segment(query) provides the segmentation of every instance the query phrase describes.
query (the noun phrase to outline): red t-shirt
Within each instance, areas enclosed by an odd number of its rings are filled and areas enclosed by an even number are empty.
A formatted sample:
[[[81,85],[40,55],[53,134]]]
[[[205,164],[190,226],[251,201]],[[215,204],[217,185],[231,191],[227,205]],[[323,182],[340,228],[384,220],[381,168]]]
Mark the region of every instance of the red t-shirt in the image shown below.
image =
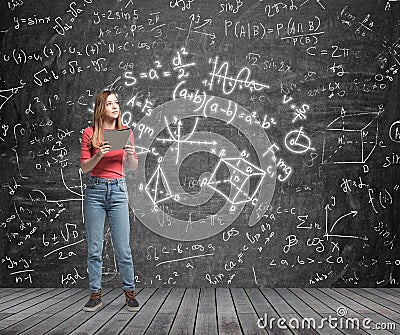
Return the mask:
[[[97,177],[101,178],[116,179],[120,178],[125,177],[124,164],[127,157],[126,153],[124,149],[120,149],[118,150],[114,150],[107,153],[104,156],[94,168],[91,172],[91,175]],[[82,162],[89,159],[97,153],[100,149],[91,148],[90,143],[94,130],[92,126],[85,129],[82,135],[81,152],[81,156],[80,161]],[[130,141],[134,146],[134,138],[132,130],[130,130]],[[136,151],[134,157],[137,159]],[[124,127],[125,130],[129,127]]]

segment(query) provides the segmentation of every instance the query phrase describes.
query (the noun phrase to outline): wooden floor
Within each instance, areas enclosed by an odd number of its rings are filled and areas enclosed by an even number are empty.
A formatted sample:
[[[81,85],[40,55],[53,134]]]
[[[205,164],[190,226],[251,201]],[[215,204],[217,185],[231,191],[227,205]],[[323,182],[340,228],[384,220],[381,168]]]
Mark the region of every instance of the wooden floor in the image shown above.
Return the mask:
[[[129,312],[124,305],[124,297],[120,289],[103,289],[103,307],[95,312],[85,312],[81,309],[88,299],[88,289],[68,289],[28,288],[22,289],[0,288],[0,334],[157,334],[230,334],[374,334],[400,334],[400,289],[396,288],[373,289],[369,288],[346,289],[340,288],[333,289],[301,288],[253,289],[231,288],[204,289],[162,288],[146,288],[138,290],[138,299],[142,308],[137,312]],[[316,321],[314,329],[308,329],[312,319]],[[332,326],[323,320],[331,318]]]

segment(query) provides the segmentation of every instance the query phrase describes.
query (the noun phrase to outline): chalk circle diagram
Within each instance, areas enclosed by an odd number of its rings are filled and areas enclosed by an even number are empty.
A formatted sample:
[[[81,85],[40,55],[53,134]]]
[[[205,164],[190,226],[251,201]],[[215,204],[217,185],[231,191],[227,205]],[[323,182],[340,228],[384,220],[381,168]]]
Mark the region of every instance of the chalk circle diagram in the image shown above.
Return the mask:
[[[186,241],[193,241],[205,239],[220,233],[240,217],[243,223],[253,227],[260,219],[266,211],[274,193],[276,181],[276,165],[270,154],[263,156],[271,144],[265,131],[250,112],[230,100],[219,97],[208,97],[207,103],[182,98],[170,101],[155,108],[150,115],[144,116],[135,128],[135,146],[138,154],[139,162],[137,170],[127,176],[129,203],[138,220],[156,234],[173,240]]]

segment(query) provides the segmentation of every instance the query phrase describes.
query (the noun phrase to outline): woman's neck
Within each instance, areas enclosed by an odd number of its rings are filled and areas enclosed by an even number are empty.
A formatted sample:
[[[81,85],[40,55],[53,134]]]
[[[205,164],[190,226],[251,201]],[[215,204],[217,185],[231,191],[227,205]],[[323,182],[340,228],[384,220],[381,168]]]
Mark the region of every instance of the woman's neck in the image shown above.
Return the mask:
[[[115,121],[111,122],[104,121],[103,126],[104,129],[114,129],[115,127]]]

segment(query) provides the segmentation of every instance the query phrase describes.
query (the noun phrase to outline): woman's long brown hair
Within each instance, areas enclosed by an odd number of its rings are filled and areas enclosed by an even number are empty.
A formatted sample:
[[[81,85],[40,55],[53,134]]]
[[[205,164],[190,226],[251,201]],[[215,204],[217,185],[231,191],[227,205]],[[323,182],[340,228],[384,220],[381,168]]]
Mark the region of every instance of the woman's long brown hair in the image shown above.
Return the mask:
[[[108,96],[112,94],[117,95],[113,92],[109,90],[106,90],[101,92],[96,96],[95,101],[93,117],[93,129],[94,127],[93,135],[91,141],[91,147],[95,148],[99,148],[101,142],[103,138],[103,132],[104,120],[106,113],[105,108],[107,101]],[[115,124],[115,129],[122,129],[121,114],[121,109]]]

